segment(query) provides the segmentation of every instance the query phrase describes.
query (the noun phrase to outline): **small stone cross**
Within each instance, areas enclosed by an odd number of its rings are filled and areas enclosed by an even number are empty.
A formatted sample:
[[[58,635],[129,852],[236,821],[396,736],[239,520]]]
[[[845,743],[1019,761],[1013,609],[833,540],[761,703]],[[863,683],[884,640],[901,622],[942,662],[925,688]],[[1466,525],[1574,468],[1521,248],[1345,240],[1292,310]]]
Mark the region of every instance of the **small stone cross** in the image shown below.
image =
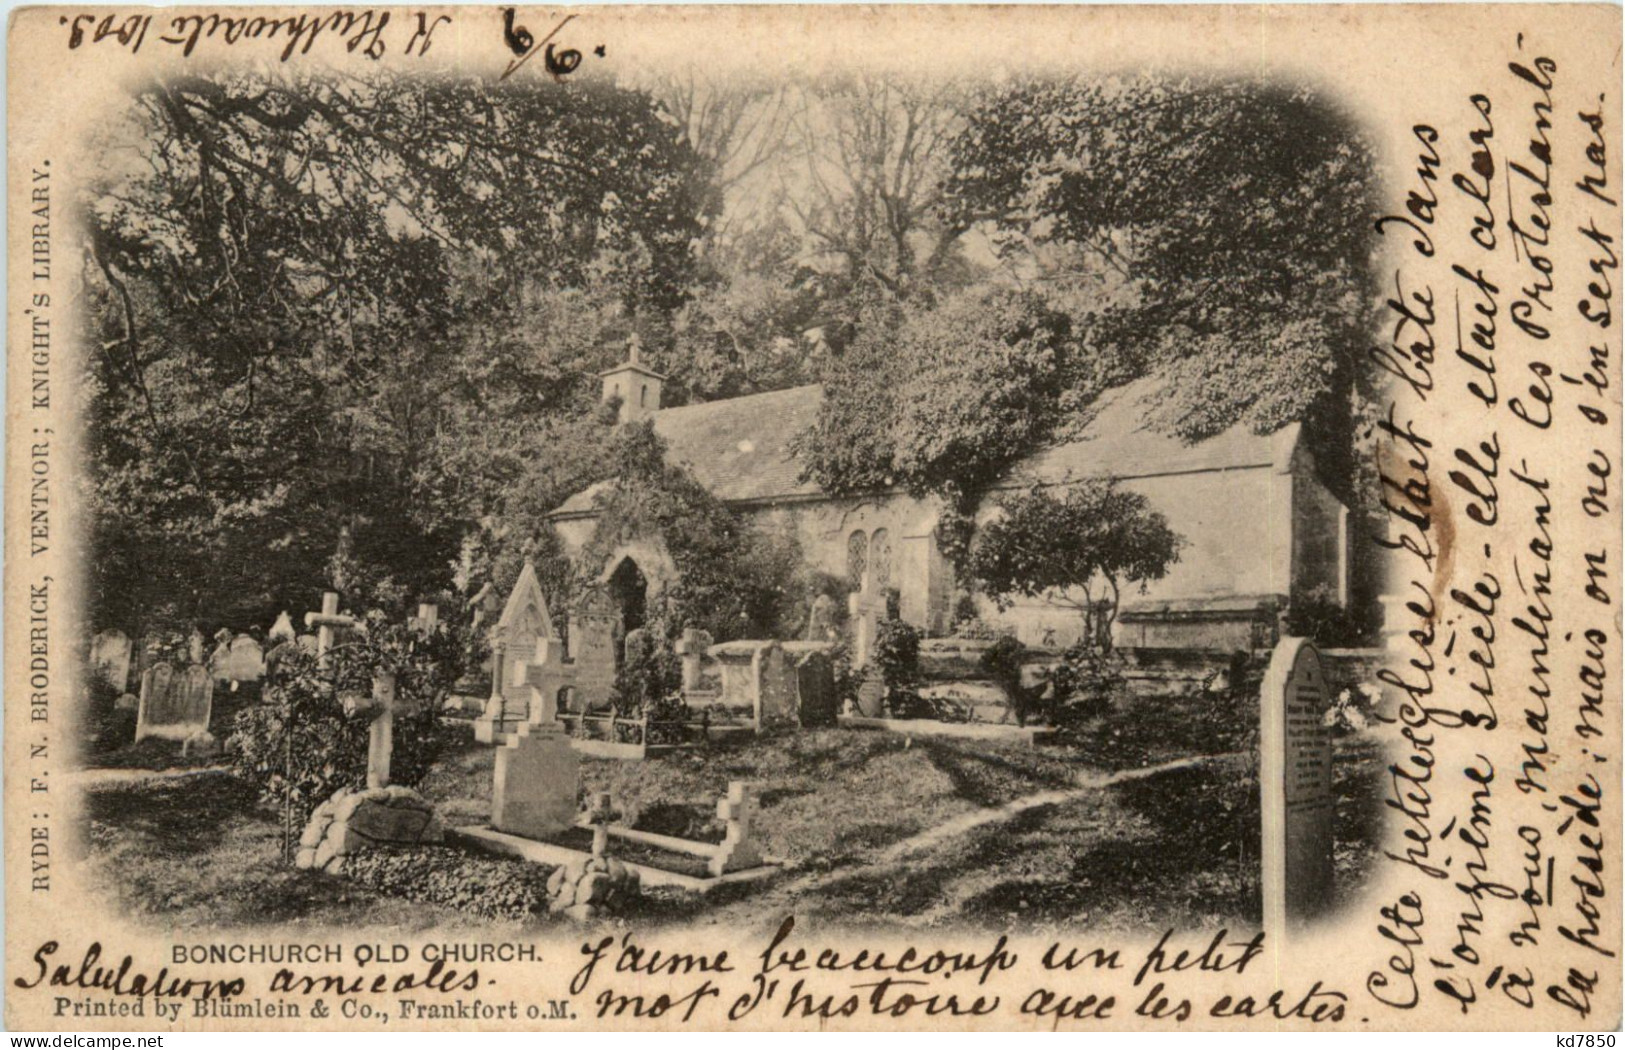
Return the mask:
[[[717,802],[717,816],[725,825],[724,839],[710,863],[711,872],[715,877],[731,871],[758,866],[762,863],[761,853],[753,839],[753,825],[760,806],[750,782],[732,781],[728,793]]]
[[[611,796],[609,792],[597,792],[586,815],[594,829],[592,851],[593,857],[603,857],[607,851],[608,841],[608,823],[613,815],[611,804]]]

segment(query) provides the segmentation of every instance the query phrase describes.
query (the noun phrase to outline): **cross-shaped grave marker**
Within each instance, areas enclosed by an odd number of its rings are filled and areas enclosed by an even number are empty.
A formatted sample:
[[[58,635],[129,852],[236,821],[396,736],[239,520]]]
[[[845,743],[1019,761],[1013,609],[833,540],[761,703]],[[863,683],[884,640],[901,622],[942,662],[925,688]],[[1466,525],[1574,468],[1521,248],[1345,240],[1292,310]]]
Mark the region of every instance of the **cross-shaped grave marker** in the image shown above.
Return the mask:
[[[338,630],[352,630],[358,622],[355,617],[338,614],[339,596],[337,592],[329,591],[324,593],[320,613],[307,613],[305,617],[307,628],[315,628],[317,632],[317,652],[320,663],[325,667],[328,651],[332,648]]]
[[[606,854],[608,843],[608,823],[613,815],[610,792],[598,792],[593,796],[593,801],[586,814],[587,819],[594,829],[592,848],[592,855],[596,858],[601,858]]]
[[[752,836],[754,820],[760,808],[752,783],[734,780],[729,785],[728,793],[718,801],[717,816],[725,825],[724,839],[708,865],[713,876],[720,876],[726,872],[759,866],[762,862],[761,853]]]
[[[398,707],[395,673],[384,673],[375,677],[373,684],[374,716],[369,726],[368,773],[368,789],[389,787],[393,742],[393,726]],[[408,618],[408,628],[421,639],[427,639],[438,628],[438,607],[431,603],[421,603],[418,608],[418,616]]]
[[[873,648],[879,620],[887,614],[887,601],[884,593],[865,586],[864,590],[849,595],[849,611],[853,629],[853,667],[862,667],[868,664]]]

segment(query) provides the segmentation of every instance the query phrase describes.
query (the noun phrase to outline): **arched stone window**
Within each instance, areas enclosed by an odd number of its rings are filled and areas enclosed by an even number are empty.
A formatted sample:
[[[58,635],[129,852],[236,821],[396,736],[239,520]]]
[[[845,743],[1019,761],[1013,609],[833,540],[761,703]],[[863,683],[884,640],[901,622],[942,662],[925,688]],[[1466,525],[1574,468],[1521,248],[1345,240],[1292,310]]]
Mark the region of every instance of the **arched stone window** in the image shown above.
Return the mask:
[[[869,574],[871,590],[882,591],[891,586],[891,565],[892,555],[891,542],[888,530],[884,528],[878,528],[872,534],[869,545]]]
[[[862,590],[865,585],[865,578],[868,566],[869,543],[867,534],[860,529],[850,534],[847,546],[847,580],[853,590]]]

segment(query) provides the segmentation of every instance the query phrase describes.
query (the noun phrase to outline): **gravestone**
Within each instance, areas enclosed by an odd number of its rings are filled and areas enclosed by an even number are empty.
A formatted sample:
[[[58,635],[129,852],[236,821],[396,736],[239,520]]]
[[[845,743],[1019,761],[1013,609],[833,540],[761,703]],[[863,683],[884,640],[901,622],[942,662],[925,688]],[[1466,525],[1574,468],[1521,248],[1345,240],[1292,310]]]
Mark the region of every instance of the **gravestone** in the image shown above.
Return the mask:
[[[492,743],[502,734],[529,719],[533,688],[540,686],[549,669],[562,661],[562,653],[533,562],[527,559],[500,617],[491,630],[491,692],[482,714],[475,722],[475,737],[481,743]],[[556,684],[550,691],[555,696],[558,688]]]
[[[143,677],[138,707],[135,741],[150,737],[183,742],[195,734],[207,730],[211,712],[214,681],[207,669],[200,665],[192,665],[178,676],[168,664],[159,664],[150,669]]]
[[[493,780],[491,824],[496,830],[531,838],[539,838],[561,832],[575,823],[579,785],[579,759],[566,734],[556,724],[526,723],[511,734],[506,744],[496,749]]]
[[[1332,748],[1330,731],[1323,718],[1330,698],[1319,653],[1307,638],[1284,638],[1275,648],[1262,686],[1260,713],[1260,786],[1262,806],[1263,916],[1267,935],[1283,939],[1290,931],[1323,912],[1329,905],[1333,876],[1333,821],[1336,801],[1332,786]]]
[[[616,659],[615,632],[619,617],[606,587],[597,586],[590,589],[573,613],[570,625],[570,657],[575,663],[575,685],[587,707],[594,707],[606,702],[616,678]]]
[[[868,589],[849,595],[849,616],[853,636],[852,663],[853,668],[861,668],[869,664],[877,634],[879,620],[887,614],[887,605],[884,594]]]
[[[93,639],[90,654],[91,663],[112,685],[117,692],[122,694],[127,689],[132,653],[132,643],[128,636],[115,628],[97,634]]]
[[[798,678],[797,671],[780,644],[774,642],[761,651],[756,658],[757,690],[756,724],[758,733],[771,729],[797,725],[799,720],[797,710]]]
[[[836,603],[830,595],[821,593],[814,598],[810,610],[805,640],[820,642],[833,641],[836,635],[835,624]]]
[[[720,671],[720,702],[733,709],[749,708],[757,733],[797,723],[797,670],[779,642],[768,640],[740,640],[713,645],[708,652]]]
[[[352,713],[363,706],[372,713],[369,729],[367,788],[360,790],[342,788],[313,812],[300,840],[295,866],[336,872],[342,869],[347,857],[361,849],[379,845],[410,846],[440,842],[444,827],[434,805],[413,789],[390,784],[395,715],[412,713],[411,705],[399,696],[395,673],[381,672],[372,678],[370,696],[346,696],[346,708]],[[338,595],[332,591],[324,595],[322,613],[307,615],[307,625],[318,626],[318,660],[324,664],[338,631],[354,629],[355,619],[337,613]],[[438,610],[433,604],[423,604],[408,626],[420,639],[428,639],[438,628]]]
[[[264,674],[264,661],[263,650],[258,641],[249,635],[239,635],[231,642],[226,663],[226,676],[229,680],[241,682],[258,682]]]
[[[295,641],[296,633],[290,614],[284,610],[275,621],[267,636],[268,643],[274,644]]]
[[[704,690],[703,662],[707,652],[713,643],[712,635],[703,629],[686,628],[674,650],[681,660],[682,690],[685,695]]]
[[[822,651],[803,654],[796,668],[797,702],[799,723],[804,727],[833,726],[837,721],[837,699],[832,660]]]
[[[188,652],[189,664],[193,665],[202,664],[205,659],[205,638],[200,629],[194,627],[188,636]]]

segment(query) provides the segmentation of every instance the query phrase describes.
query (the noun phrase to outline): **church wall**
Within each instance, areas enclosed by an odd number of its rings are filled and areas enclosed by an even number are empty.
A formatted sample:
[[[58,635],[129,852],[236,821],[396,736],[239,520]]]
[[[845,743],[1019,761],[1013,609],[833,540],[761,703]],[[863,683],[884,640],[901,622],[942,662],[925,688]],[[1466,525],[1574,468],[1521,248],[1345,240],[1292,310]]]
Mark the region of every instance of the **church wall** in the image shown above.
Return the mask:
[[[1294,456],[1285,470],[1264,466],[1137,478],[1123,481],[1124,487],[1144,495],[1186,542],[1165,579],[1150,583],[1143,595],[1133,588],[1122,594],[1123,611],[1174,606],[1166,623],[1117,624],[1117,644],[1225,649],[1247,648],[1258,639],[1259,623],[1273,620],[1267,604],[1325,583],[1339,593],[1345,577],[1343,507],[1315,477],[1307,456]],[[900,496],[787,502],[743,509],[753,526],[794,538],[810,567],[848,580],[853,533],[862,533],[866,543],[882,533],[889,551],[888,584],[899,591],[902,617],[936,635],[950,630],[956,591],[952,567],[937,549],[933,534],[937,514],[933,502]],[[1023,643],[1064,647],[1078,640],[1082,617],[1072,607],[1024,600],[1000,612],[990,600],[979,600],[981,618],[996,626],[1013,628]],[[581,519],[554,522],[567,548],[575,554],[590,540],[595,522]],[[997,493],[988,499],[978,519],[985,521],[997,501]]]
[[[1311,475],[1301,475],[1295,478],[1293,490],[1296,527],[1293,532],[1292,559],[1292,594],[1302,596],[1317,588],[1322,588],[1346,606],[1349,601],[1346,560],[1347,540],[1347,515],[1343,506],[1319,480]]]

